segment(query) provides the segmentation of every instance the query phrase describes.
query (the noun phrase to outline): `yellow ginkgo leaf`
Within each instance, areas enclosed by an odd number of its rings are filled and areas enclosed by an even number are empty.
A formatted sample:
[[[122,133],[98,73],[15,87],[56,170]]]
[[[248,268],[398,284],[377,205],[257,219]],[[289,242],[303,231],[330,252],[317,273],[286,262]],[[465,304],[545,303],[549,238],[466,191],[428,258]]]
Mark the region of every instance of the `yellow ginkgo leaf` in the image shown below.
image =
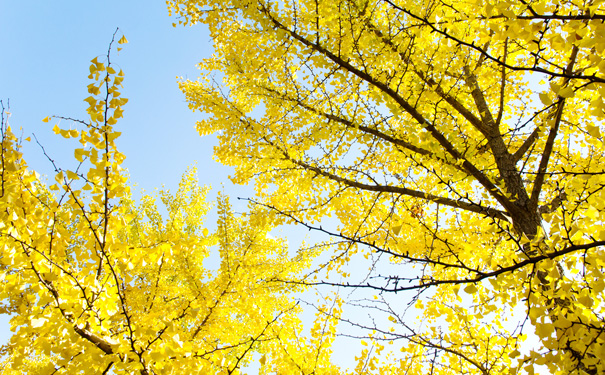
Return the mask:
[[[74,155],[77,161],[81,162],[83,161],[83,157],[88,153],[86,150],[82,149],[75,149],[74,151]]]
[[[67,178],[71,180],[78,180],[79,178],[79,176],[75,173],[72,171],[68,170],[67,172],[66,170],[67,176]]]
[[[597,126],[591,124],[587,124],[586,129],[590,135],[596,138],[601,138],[600,128]]]
[[[569,87],[569,86],[559,90],[558,95],[561,97],[566,98],[570,98],[574,96],[575,94],[573,87]]]
[[[477,288],[475,285],[476,284],[470,284],[464,288],[464,291],[469,294],[473,294],[477,292],[478,289]]]
[[[124,44],[128,43],[128,40],[124,37],[126,36],[122,36],[120,40],[117,42],[120,44]]]
[[[548,94],[546,93],[540,93],[539,96],[541,102],[545,105],[550,105],[553,103]]]

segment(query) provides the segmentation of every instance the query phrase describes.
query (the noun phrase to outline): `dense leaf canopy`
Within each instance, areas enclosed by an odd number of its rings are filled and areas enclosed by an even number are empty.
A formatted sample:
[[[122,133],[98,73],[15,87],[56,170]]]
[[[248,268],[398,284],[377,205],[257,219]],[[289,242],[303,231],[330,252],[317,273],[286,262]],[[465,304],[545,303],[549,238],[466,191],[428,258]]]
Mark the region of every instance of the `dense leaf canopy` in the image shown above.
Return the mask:
[[[124,74],[114,69],[109,55],[92,59],[87,97],[89,120],[62,119],[70,122],[70,128],[53,127],[58,137],[73,138],[79,142],[74,150],[75,168],[66,169],[54,164],[56,174],[50,184],[28,168],[21,150],[21,140],[16,137],[8,124],[8,111],[2,110],[2,130],[0,208],[0,313],[11,315],[11,328],[14,334],[2,349],[3,361],[0,372],[7,374],[104,374],[237,373],[252,360],[254,352],[282,358],[280,368],[316,368],[328,366],[329,351],[311,356],[330,341],[322,336],[333,326],[330,316],[323,314],[315,323],[321,327],[305,338],[297,315],[300,310],[290,293],[298,288],[270,281],[296,275],[311,260],[312,252],[300,252],[291,258],[284,241],[267,235],[272,228],[259,209],[253,208],[243,216],[233,213],[228,197],[219,195],[217,229],[213,234],[203,227],[203,220],[211,205],[205,201],[208,189],[198,186],[195,168],[185,174],[176,192],[161,191],[158,197],[144,196],[137,201],[132,198],[127,176],[120,166],[125,157],[116,148],[116,124],[127,101],[119,92]],[[217,251],[221,262],[214,267],[207,257]],[[298,337],[296,341],[280,341],[280,337]],[[325,311],[337,311],[328,305]],[[158,209],[156,199],[164,205]]]
[[[204,23],[210,28],[216,55],[201,62],[202,78],[180,83],[193,109],[213,114],[197,124],[201,135],[217,133],[221,143],[214,152],[219,161],[235,167],[234,182],[256,181],[259,204],[272,210],[276,222],[299,223],[335,236],[330,260],[309,277],[286,282],[369,288],[383,294],[407,290],[432,291],[417,300],[424,322],[421,328],[411,326],[389,298],[375,309],[390,313],[392,320],[368,326],[383,340],[406,339],[399,362],[383,362],[381,370],[414,373],[497,374],[520,370],[531,373],[543,364],[552,373],[604,374],[605,368],[603,269],[605,262],[603,139],[601,131],[605,85],[605,27],[602,1],[493,0],[465,1],[349,0],[334,1],[204,0],[175,0],[168,2],[182,24]],[[357,254],[370,258],[371,277],[361,282],[341,266]],[[325,278],[324,269],[339,269],[343,282]],[[389,258],[398,271],[386,270],[376,260]],[[526,347],[520,341],[535,332],[538,344]],[[330,215],[339,223],[334,229],[320,223]]]
[[[168,8],[179,24],[205,23],[214,41],[215,56],[200,62],[201,78],[179,82],[191,108],[211,115],[197,124],[200,134],[217,134],[216,159],[235,168],[234,182],[255,183],[256,193],[247,213],[236,216],[226,196],[219,195],[217,229],[211,233],[202,224],[212,204],[205,201],[208,189],[198,186],[194,169],[185,174],[177,191],[134,199],[115,141],[120,135],[116,127],[127,101],[119,92],[125,75],[111,64],[111,54],[91,60],[87,120],[60,118],[71,127],[53,126],[56,135],[80,142],[74,150],[74,167],[57,166],[50,184],[28,168],[19,140],[8,125],[8,112],[2,110],[0,168],[0,313],[11,314],[12,339],[3,348],[2,373],[119,373],[128,374],[237,373],[251,363],[263,374],[427,374],[503,374],[508,373],[605,374],[605,228],[605,180],[602,123],[605,112],[605,34],[603,1],[498,0],[430,1],[384,0],[168,0]],[[316,320],[305,327],[294,295],[309,287],[369,290],[376,297],[347,300],[344,294],[318,302]],[[337,323],[360,329],[366,338],[351,368],[340,368],[331,358]],[[297,224],[330,237],[327,242],[295,250],[268,233],[282,223]],[[363,306],[371,319],[362,320],[346,313],[349,306]],[[211,253],[218,253],[219,265],[211,266]]]

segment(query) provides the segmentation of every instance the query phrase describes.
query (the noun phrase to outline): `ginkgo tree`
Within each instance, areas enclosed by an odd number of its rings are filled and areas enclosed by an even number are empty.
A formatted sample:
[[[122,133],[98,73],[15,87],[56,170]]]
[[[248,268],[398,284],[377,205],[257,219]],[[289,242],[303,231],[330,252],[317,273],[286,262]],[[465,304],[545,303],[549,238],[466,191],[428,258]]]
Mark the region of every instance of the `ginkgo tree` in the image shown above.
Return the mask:
[[[125,74],[110,61],[113,40],[107,55],[93,59],[90,65],[86,120],[47,116],[45,122],[61,120],[70,124],[69,128],[57,125],[53,128],[58,137],[77,141],[74,150],[75,168],[64,168],[53,163],[55,177],[48,183],[27,166],[21,147],[22,139],[17,138],[8,123],[8,111],[2,110],[2,126],[0,206],[0,313],[9,314],[13,334],[3,347],[0,371],[4,374],[157,374],[238,373],[255,358],[260,358],[261,372],[273,368],[285,374],[288,368],[304,368],[306,373],[332,368],[327,351],[320,356],[314,355],[334,337],[334,321],[339,305],[327,305],[316,321],[317,328],[306,337],[297,314],[301,311],[291,292],[299,288],[276,283],[275,279],[292,277],[310,262],[312,250],[289,254],[285,241],[268,235],[272,228],[261,209],[252,207],[246,214],[236,216],[226,196],[219,195],[217,230],[211,234],[202,224],[211,204],[205,200],[209,189],[198,185],[196,168],[189,170],[183,177],[176,192],[161,191],[158,197],[146,195],[135,201],[131,195],[127,173],[120,167],[125,157],[115,146],[120,133],[115,129],[127,100],[119,93]],[[220,264],[213,267],[208,258],[212,252],[219,254]],[[282,359],[277,367],[266,362],[267,356]],[[158,208],[158,198],[165,208]]]
[[[376,360],[358,371],[451,374],[533,373],[541,364],[554,374],[605,374],[604,218],[605,194],[603,127],[605,82],[605,12],[602,0],[465,0],[461,1],[361,0],[169,0],[169,8],[180,24],[206,23],[214,41],[215,55],[200,62],[201,79],[180,82],[192,109],[213,114],[197,124],[201,135],[217,133],[221,144],[214,151],[219,161],[235,167],[233,180],[242,184],[255,179],[258,205],[271,209],[275,223],[297,223],[333,236],[330,259],[304,278],[280,278],[283,282],[370,289],[377,294],[374,323],[355,322],[373,331],[374,340],[397,340],[403,353],[394,361]],[[404,291],[417,291],[412,300],[421,310],[421,325],[412,325],[396,302]],[[369,259],[370,274],[363,280],[350,275],[347,262],[362,257]],[[522,344],[528,333],[537,337],[536,345]],[[338,281],[328,278],[324,271],[339,272]]]

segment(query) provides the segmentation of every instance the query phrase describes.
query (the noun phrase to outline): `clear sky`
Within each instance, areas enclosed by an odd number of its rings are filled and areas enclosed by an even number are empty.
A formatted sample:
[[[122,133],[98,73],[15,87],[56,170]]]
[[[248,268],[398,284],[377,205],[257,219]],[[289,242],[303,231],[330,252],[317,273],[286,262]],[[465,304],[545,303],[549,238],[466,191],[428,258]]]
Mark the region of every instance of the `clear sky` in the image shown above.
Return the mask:
[[[53,158],[68,160],[73,156],[72,146],[76,143],[57,139],[51,130],[56,120],[44,125],[41,121],[45,116],[54,115],[86,119],[86,103],[82,100],[89,95],[86,90],[89,61],[96,56],[104,58],[113,33],[118,26],[129,42],[119,54],[114,52],[111,60],[125,72],[123,96],[129,99],[124,115],[117,126],[122,135],[117,146],[127,157],[124,165],[130,172],[132,181],[148,191],[160,186],[175,187],[186,168],[197,161],[201,183],[214,185],[219,189],[221,183],[228,183],[229,169],[211,160],[213,137],[200,137],[194,129],[195,122],[203,114],[190,112],[177,85],[177,76],[194,79],[198,74],[195,64],[212,53],[212,42],[204,26],[174,28],[163,1],[118,0],[90,1],[63,0],[55,1],[16,1],[0,0],[0,32],[3,38],[0,66],[0,97],[5,103],[10,98],[10,123],[14,130],[23,128],[24,138],[34,133]],[[45,160],[39,147],[33,142],[24,149],[29,164],[35,169],[50,174],[49,163]]]

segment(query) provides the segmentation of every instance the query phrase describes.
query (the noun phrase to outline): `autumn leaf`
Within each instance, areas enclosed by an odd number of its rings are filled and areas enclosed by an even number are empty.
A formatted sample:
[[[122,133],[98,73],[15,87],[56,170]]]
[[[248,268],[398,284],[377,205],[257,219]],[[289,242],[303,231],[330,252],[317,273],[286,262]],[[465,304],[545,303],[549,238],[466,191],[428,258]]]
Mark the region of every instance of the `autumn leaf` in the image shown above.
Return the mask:
[[[405,366],[364,346],[357,358],[355,373],[508,373],[512,366],[508,353],[518,351],[524,362],[519,371],[533,373],[542,363],[550,373],[600,373],[603,321],[600,306],[605,305],[602,283],[602,216],[605,200],[602,195],[604,154],[600,132],[605,94],[605,49],[596,47],[602,42],[601,3],[582,5],[569,2],[460,2],[364,1],[221,2],[209,0],[172,0],[167,3],[181,25],[206,24],[214,43],[216,54],[200,63],[202,74],[197,80],[182,80],[179,84],[191,109],[210,114],[196,124],[200,135],[216,134],[215,159],[234,168],[232,181],[244,184],[255,183],[258,205],[269,210],[269,218],[277,223],[296,223],[315,234],[330,238],[319,248],[327,260],[309,270],[310,277],[296,282],[334,288],[344,296],[355,290],[350,305],[364,301],[367,311],[343,319],[371,336],[376,330],[399,342]],[[402,295],[409,291],[416,296],[402,304],[421,306],[417,325],[408,324],[391,333],[389,315],[401,312]],[[531,324],[538,335],[534,348],[520,346],[521,334],[515,327]],[[532,320],[526,324],[510,311],[524,311]],[[554,324],[561,317],[570,322],[566,327]],[[549,84],[549,92],[535,83],[541,81]],[[371,315],[372,325],[360,317]],[[457,294],[462,283],[466,294]]]

